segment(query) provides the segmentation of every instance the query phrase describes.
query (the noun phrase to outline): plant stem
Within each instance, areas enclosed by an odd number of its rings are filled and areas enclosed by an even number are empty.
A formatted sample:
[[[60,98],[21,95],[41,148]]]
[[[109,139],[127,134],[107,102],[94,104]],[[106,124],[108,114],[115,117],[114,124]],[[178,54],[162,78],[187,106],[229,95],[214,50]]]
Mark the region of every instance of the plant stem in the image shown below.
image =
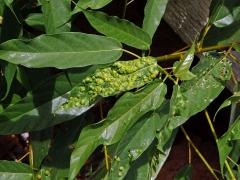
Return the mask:
[[[213,176],[214,178],[218,180],[219,179],[215,173],[213,169],[201,153],[192,141],[187,133],[183,127],[181,125],[181,129],[185,136],[185,137],[190,144],[193,148],[199,157],[203,162],[207,168]]]
[[[108,172],[109,168],[108,155],[107,149],[106,145],[102,146],[104,147],[104,155],[105,159],[106,169]]]
[[[236,180],[236,178],[231,169],[226,159],[225,162],[224,162],[227,169],[229,173],[229,175],[230,175],[232,180]]]
[[[106,168],[107,172],[109,169],[108,154],[107,147],[106,145],[105,145],[103,145],[104,151],[104,156]],[[101,100],[99,105],[100,107],[100,117],[102,121],[103,118],[103,110],[102,103]]]
[[[178,83],[178,82],[174,80],[171,76],[165,69],[160,66],[159,66],[162,72],[172,81],[173,81],[173,82],[176,86]]]
[[[228,156],[227,157],[235,166],[239,167],[240,165],[238,164],[232,159]]]
[[[202,36],[199,42],[197,47],[198,47],[199,50],[202,49],[203,42],[206,35],[210,29],[211,27],[211,25],[207,24],[204,29]]]
[[[27,153],[22,156],[22,157],[15,161],[17,162],[21,162],[24,158],[30,154],[30,152],[27,152]]]
[[[212,133],[214,137],[216,144],[218,140],[217,135],[212,123],[209,115],[207,110],[205,110],[205,115],[207,120]]]
[[[33,165],[33,154],[31,142],[30,140],[29,145],[29,163],[31,168],[33,169],[34,168]]]
[[[127,4],[128,4],[128,0],[125,0],[124,3],[123,11],[122,18],[124,19],[126,14]]]
[[[192,160],[191,146],[190,142],[188,142],[188,156],[189,164],[191,164]]]
[[[167,55],[165,55],[157,57],[156,58],[158,62],[164,62],[169,60],[178,59],[182,56],[188,51],[186,50],[187,51],[178,52]],[[199,49],[195,51],[195,54],[211,51],[216,50],[222,50],[227,49],[233,45],[217,45],[215,46],[211,46]],[[237,42],[236,44],[238,44]]]
[[[122,51],[129,54],[139,59],[141,58],[141,57],[134,53],[125,49],[121,49],[124,50]]]
[[[208,122],[210,128],[215,140],[216,144],[218,144],[218,140],[217,135],[211,120],[209,114],[207,110],[205,110],[205,115]],[[233,173],[227,161],[226,159],[224,163],[227,169],[227,170],[229,173],[232,179],[232,180],[236,180],[236,178]]]

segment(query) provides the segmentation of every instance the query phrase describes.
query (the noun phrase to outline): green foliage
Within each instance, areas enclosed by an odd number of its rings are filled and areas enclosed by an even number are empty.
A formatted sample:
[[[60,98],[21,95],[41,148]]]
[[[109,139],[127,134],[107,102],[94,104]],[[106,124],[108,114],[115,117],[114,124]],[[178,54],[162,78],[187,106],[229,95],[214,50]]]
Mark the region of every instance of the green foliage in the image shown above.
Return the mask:
[[[43,19],[45,28],[47,34],[57,33],[62,32],[66,32],[70,31],[71,24],[69,23],[65,23],[67,22],[71,12],[71,8],[70,1],[66,0],[60,0],[62,1],[56,0],[50,0],[52,1],[46,0],[37,0],[40,2],[43,15]]]
[[[179,78],[181,80],[189,80],[195,77],[195,75],[188,70],[190,69],[193,59],[194,59],[195,45],[194,43],[191,48],[186,52],[185,56],[181,59],[180,60],[180,61],[175,62],[174,67],[173,65],[174,69],[173,72],[175,76]]]
[[[18,163],[13,161],[9,161],[1,160],[0,163],[0,174],[1,178],[5,179],[18,180],[24,179],[28,180],[32,180],[34,175],[33,171],[31,167],[27,165],[22,163]]]
[[[238,55],[232,53],[233,49],[239,52],[240,4],[238,0],[213,0],[211,6],[209,20],[200,38],[191,44],[189,49],[161,57],[151,57],[160,50],[151,53],[152,42],[156,40],[154,36],[158,28],[169,0],[146,0],[141,21],[133,22],[127,12],[129,5],[139,4],[137,1],[125,1],[122,8],[117,11],[111,11],[112,5],[119,5],[120,1],[104,0],[47,0],[27,1],[0,0],[0,67],[1,71],[0,82],[0,135],[18,134],[28,132],[30,137],[27,146],[29,157],[27,163],[0,160],[0,179],[27,180],[43,179],[50,180],[68,179],[72,180],[79,176],[84,179],[106,179],[141,180],[156,179],[167,159],[179,129],[193,116],[204,110],[213,102],[218,105],[215,100],[224,89],[231,78],[232,95],[220,104],[213,120],[221,119],[216,114],[231,106],[230,118],[220,120],[229,122],[229,127],[221,137],[214,136],[217,144],[220,168],[223,179],[239,179],[240,137],[239,78],[235,76],[239,70],[234,65],[240,62]],[[192,168],[190,164],[181,168],[174,179],[191,179]],[[214,133],[214,126],[210,121],[210,128]],[[165,64],[157,61],[161,59],[165,59]],[[136,57],[133,61],[128,55]],[[167,62],[173,58],[175,62]],[[103,34],[98,35],[92,32]]]
[[[150,111],[156,109],[160,106],[164,99],[166,92],[166,88],[165,84],[156,81],[141,91],[135,94],[131,93],[127,93],[121,97],[108,114],[107,118],[103,121],[96,124],[91,125],[84,128],[80,135],[79,139],[73,152],[71,157],[70,170],[69,178],[73,180],[77,173],[92,152],[101,144],[111,145],[119,141],[128,129],[136,123],[141,116]],[[84,156],[79,156],[79,154],[84,154]]]
[[[146,50],[150,48],[151,40],[147,33],[146,34],[143,30],[132,23],[126,20],[120,19],[118,17],[114,16],[112,17],[102,12],[92,11],[84,11],[84,13],[86,17],[92,26],[99,32],[107,36],[115,38],[115,39],[128,45],[139,49],[144,49]]]
[[[121,92],[127,91],[135,88],[139,88],[150,82],[158,76],[159,72],[159,66],[157,65],[157,61],[153,58],[149,57],[143,58],[130,61],[119,61],[115,63],[108,67],[101,69],[97,69],[95,73],[89,77],[86,77],[79,86],[76,86],[71,92],[68,102],[64,104],[61,108],[66,109],[76,107],[80,107],[89,106],[92,102],[96,100],[98,96],[105,97],[112,96],[120,93]]]
[[[143,30],[149,34],[152,39],[153,37],[153,36],[159,25],[162,17],[164,14],[168,0],[148,0],[144,10],[144,11]]]
[[[104,64],[112,62],[116,60],[120,57],[122,53],[121,44],[113,39],[101,36],[74,32],[68,33],[62,33],[50,35],[42,35],[35,38],[29,41],[21,40],[11,40],[4,43],[0,45],[0,58],[14,64],[19,64],[28,67],[40,68],[41,67],[55,67],[61,69],[73,67],[81,67],[96,64]]]

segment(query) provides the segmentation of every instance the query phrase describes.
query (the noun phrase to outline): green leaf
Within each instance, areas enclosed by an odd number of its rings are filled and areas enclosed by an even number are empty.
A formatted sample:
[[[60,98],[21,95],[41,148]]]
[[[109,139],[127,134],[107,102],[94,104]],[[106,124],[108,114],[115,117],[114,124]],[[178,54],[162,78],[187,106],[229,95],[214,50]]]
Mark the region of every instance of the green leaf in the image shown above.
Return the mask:
[[[220,106],[216,112],[214,116],[214,120],[213,118],[214,121],[216,117],[218,113],[218,112],[224,108],[225,108],[231,105],[231,104],[240,102],[240,92],[237,92],[235,93],[230,97],[225,100]]]
[[[156,179],[168,157],[170,153],[172,146],[177,134],[178,130],[178,129],[173,130],[168,127],[166,123],[158,132],[157,137],[158,140],[156,145],[156,149],[154,150],[154,154],[152,158],[151,159],[151,175],[152,179]],[[167,116],[164,112],[163,114],[163,117],[161,117],[162,113],[159,114],[163,122],[167,120]]]
[[[236,45],[234,45],[234,49],[238,52],[240,52],[240,45],[238,44]]]
[[[225,44],[231,44],[240,40],[240,33],[239,29],[240,25],[240,5],[239,1],[235,0],[213,0],[211,6],[212,6],[212,10],[210,16],[209,23],[215,25],[211,27],[211,28],[206,37],[205,36],[204,44],[208,46],[212,45],[221,44],[221,45]]]
[[[22,33],[22,25],[17,20],[14,16],[9,8],[5,7],[3,13],[3,18],[1,26],[1,32],[0,41],[1,43],[11,39],[20,37]],[[16,11],[17,16],[18,15],[20,14],[19,9],[19,7],[15,7]]]
[[[6,61],[10,62],[14,64],[20,64],[24,66],[33,68],[48,67],[54,67],[62,69],[66,68],[77,67],[81,67],[96,64],[104,64],[112,62],[118,59],[122,54],[121,44],[113,39],[101,36],[88,34],[71,32],[72,33],[65,33],[50,35],[41,35],[34,39],[29,41],[19,40],[11,40],[1,44],[0,47],[0,58]]]
[[[111,162],[111,170],[109,174],[107,175],[108,179],[123,179],[127,173],[130,167],[132,162],[139,158],[144,151],[150,146],[153,141],[155,137],[156,130],[159,128],[156,126],[159,119],[160,118],[157,113],[151,113],[142,117],[126,134],[119,142],[119,143],[110,149],[114,149],[112,153],[110,153],[112,158],[113,156],[114,158]]]
[[[93,102],[100,97],[107,97],[116,95],[126,91],[142,87],[147,84],[153,81],[159,74],[159,67],[157,63],[157,60],[151,57],[145,57],[129,61],[118,61],[110,65],[100,69],[96,70],[94,74],[84,79],[81,84],[73,89],[70,94],[67,103],[63,104],[60,108],[66,109],[70,109],[76,107],[81,107],[88,106]]]
[[[74,179],[78,172],[92,152],[101,144],[110,145],[115,143],[119,141],[128,129],[132,127],[141,116],[150,111],[156,109],[160,106],[164,99],[166,92],[166,84],[156,81],[137,93],[125,93],[117,102],[108,114],[106,119],[96,124],[84,128],[80,135],[78,142],[71,156],[69,179]]]
[[[3,71],[6,82],[6,86],[7,88],[5,94],[2,98],[2,100],[6,99],[7,95],[8,96],[12,83],[16,73],[17,67],[16,65],[9,63],[7,63],[6,66],[5,66]]]
[[[236,140],[240,140],[240,130],[239,132],[240,126],[240,117],[238,117],[235,121],[229,128],[227,132],[220,138],[219,139],[217,143],[219,153],[220,165],[221,170],[223,173],[223,169],[224,163],[227,157],[230,153],[233,148],[233,143],[232,141]]]
[[[113,0],[80,0],[76,5],[72,13],[71,13],[72,15],[82,11],[83,10],[88,9],[86,8],[95,9],[99,9],[105,6],[111,2]]]
[[[84,11],[84,13],[86,17],[92,26],[99,32],[107,36],[113,37],[114,38],[121,42],[133,47],[146,50],[150,48],[151,40],[147,33],[145,33],[142,29],[138,27],[134,24],[124,19],[119,19],[118,17],[114,16],[109,16],[106,14],[102,12],[94,11]]]
[[[46,156],[48,153],[49,148],[50,146],[52,134],[52,128],[47,128],[49,129],[43,129],[45,130],[30,133],[30,141],[32,148],[33,166],[33,167],[37,169],[40,167],[43,160]]]
[[[195,48],[195,44],[193,44],[189,50],[186,53],[183,58],[180,59],[180,61],[177,61],[174,63],[173,70],[174,75],[180,79],[181,80],[189,80],[194,78],[196,76],[191,72],[189,70],[190,68],[193,60],[194,58]]]
[[[149,34],[152,39],[153,37],[153,36],[158,27],[163,16],[168,2],[168,0],[148,0],[145,6],[144,12],[143,29],[143,30]]]
[[[61,126],[65,128],[55,128],[55,131],[56,135],[51,145],[51,147],[49,151],[48,158],[46,158],[42,165],[42,169],[44,169],[50,171],[51,179],[52,180],[66,179],[68,176],[69,169],[69,165],[71,153],[74,147],[75,141],[77,140],[79,133],[84,126],[88,123],[92,122],[93,116],[92,118],[93,112],[90,111],[90,112],[83,115],[74,119],[74,120],[65,123]]]
[[[210,16],[209,22],[213,24],[217,27],[224,27],[231,24],[235,21],[236,21],[240,20],[240,5],[239,1],[235,0],[227,0],[229,1],[224,0],[220,0],[217,2],[218,1],[213,1],[212,3],[213,9]]]
[[[42,9],[44,22],[46,33],[49,34],[57,33],[62,32],[69,32],[71,27],[71,24],[69,23],[65,23],[68,21],[71,11],[71,1],[65,0],[43,0],[39,0]]]
[[[135,180],[143,180],[150,179],[151,170],[151,166],[149,162],[149,156],[151,148],[148,149],[148,150],[144,152],[144,154],[137,159],[137,160],[132,163],[130,168],[127,174],[124,178],[124,180],[130,180],[128,179]]]
[[[179,170],[174,178],[174,180],[191,180],[192,172],[192,166],[190,165],[186,165]]]
[[[27,165],[22,163],[18,163],[13,161],[9,161],[1,160],[0,163],[0,175],[1,179],[18,180],[32,180],[33,176],[33,170]]]
[[[13,4],[14,2],[14,0],[3,0],[5,4],[11,11],[14,16],[18,22],[20,24],[21,24],[14,10]]]
[[[66,76],[64,73],[56,77],[51,78],[34,91],[30,93],[24,98],[19,102],[5,109],[0,115],[0,134],[17,134],[25,132],[33,131],[37,131],[72,119],[82,114],[92,107],[92,106],[89,107],[73,109],[68,111],[59,110],[59,106],[67,100],[66,96],[72,88],[76,84],[81,82],[83,79],[96,70],[97,66],[92,66],[94,67],[87,68],[81,71],[73,71]],[[70,79],[71,85],[69,82]]]
[[[221,28],[213,27],[210,29],[204,40],[204,45],[206,46],[217,45],[215,44],[222,45],[227,45],[236,43],[240,41],[240,20],[235,22],[227,26]]]
[[[193,68],[192,73],[196,75],[196,77],[189,81],[185,81],[179,86],[175,86],[173,92],[171,100],[169,124],[169,128],[175,128],[179,126],[189,119],[190,117],[203,110],[221,93],[225,86],[224,85],[226,80],[230,79],[231,73],[231,65],[228,60],[222,57],[215,57],[211,55],[207,55],[202,57],[199,63]]]
[[[33,14],[29,14],[27,18],[25,20],[26,24],[33,27],[42,28],[40,27],[44,26],[44,17],[42,13],[31,13]]]

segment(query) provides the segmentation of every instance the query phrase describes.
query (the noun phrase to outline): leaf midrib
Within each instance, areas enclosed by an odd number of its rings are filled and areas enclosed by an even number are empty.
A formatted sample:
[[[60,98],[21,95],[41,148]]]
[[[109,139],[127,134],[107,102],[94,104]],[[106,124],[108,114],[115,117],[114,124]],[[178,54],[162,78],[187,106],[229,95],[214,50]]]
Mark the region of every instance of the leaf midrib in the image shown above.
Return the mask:
[[[136,40],[137,41],[142,42],[145,46],[149,47],[149,44],[142,40],[138,38],[135,38],[137,37],[133,35],[135,34],[128,33],[122,29],[120,28],[121,29],[114,27],[116,26],[111,25],[111,22],[110,24],[106,22],[108,21],[103,21],[99,18],[97,18],[92,21],[97,21],[101,23],[102,24],[104,24],[100,26],[102,26],[106,24],[117,31],[118,31],[126,35],[131,37],[131,38]],[[132,24],[134,23],[131,23],[125,20],[121,19],[120,20],[122,21],[121,24],[123,23],[127,23]],[[143,32],[143,33],[145,32],[140,29],[142,28],[137,27],[139,26],[133,25],[136,26],[136,29]],[[105,19],[106,17],[106,15],[102,13],[98,13],[102,16],[104,16]],[[109,16],[115,20],[117,20],[117,18],[113,16]],[[134,44],[136,43],[132,43],[130,44]],[[89,13],[88,11],[87,13]],[[91,14],[90,16],[92,16]],[[92,17],[91,18],[92,20]]]

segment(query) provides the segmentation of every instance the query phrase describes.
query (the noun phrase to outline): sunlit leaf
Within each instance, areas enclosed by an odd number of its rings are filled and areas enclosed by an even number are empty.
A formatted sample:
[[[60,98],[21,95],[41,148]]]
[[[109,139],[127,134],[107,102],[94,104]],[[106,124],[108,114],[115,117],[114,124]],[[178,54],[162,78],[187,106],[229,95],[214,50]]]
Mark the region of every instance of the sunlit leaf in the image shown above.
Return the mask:
[[[111,170],[109,174],[107,175],[108,179],[123,179],[127,173],[133,162],[140,157],[143,152],[150,146],[153,141],[155,137],[156,130],[158,129],[157,124],[157,123],[160,118],[158,114],[156,113],[151,113],[153,114],[148,114],[141,118],[127,133],[119,142],[116,146],[112,147],[114,149],[110,156],[115,158],[111,161]]]
[[[116,60],[120,57],[122,53],[121,44],[113,39],[101,36],[74,32],[65,33],[50,35],[43,35],[39,36],[32,40],[27,41],[21,40],[11,40],[4,43],[0,45],[0,58],[6,61],[10,62],[14,64],[20,64],[27,67],[32,67],[36,68],[45,67],[54,67],[62,69],[66,68],[77,67],[81,67],[96,64],[104,64],[112,62]]]
[[[137,93],[127,93],[120,98],[108,114],[106,119],[96,124],[84,128],[80,135],[78,142],[71,156],[71,163],[70,168],[69,179],[74,179],[78,172],[92,152],[101,144],[111,145],[119,141],[127,130],[131,128],[141,116],[150,111],[156,109],[160,106],[164,99],[166,92],[166,84],[156,81]]]
[[[181,80],[189,80],[194,78],[195,76],[190,70],[191,65],[194,58],[195,48],[195,44],[192,45],[192,46],[180,60],[175,62],[173,68],[174,68],[173,71],[174,75],[180,79]]]
[[[217,0],[219,1],[213,0],[211,6],[212,6],[212,10],[210,16],[209,22],[213,24],[217,27],[223,27],[231,24],[235,21],[236,21],[240,20],[240,5],[239,1],[233,0]]]
[[[20,180],[32,180],[34,173],[32,169],[27,165],[22,163],[18,163],[13,161],[9,161],[1,160],[0,163],[0,177],[3,179]]]
[[[184,81],[180,86],[175,86],[173,92],[171,100],[170,120],[169,127],[173,128],[177,127],[189,119],[190,117],[203,110],[221,93],[225,86],[224,85],[226,80],[230,79],[231,73],[231,65],[229,61],[222,57],[207,56],[203,56],[198,64],[193,68],[192,73],[196,75],[196,77],[188,81]]]

